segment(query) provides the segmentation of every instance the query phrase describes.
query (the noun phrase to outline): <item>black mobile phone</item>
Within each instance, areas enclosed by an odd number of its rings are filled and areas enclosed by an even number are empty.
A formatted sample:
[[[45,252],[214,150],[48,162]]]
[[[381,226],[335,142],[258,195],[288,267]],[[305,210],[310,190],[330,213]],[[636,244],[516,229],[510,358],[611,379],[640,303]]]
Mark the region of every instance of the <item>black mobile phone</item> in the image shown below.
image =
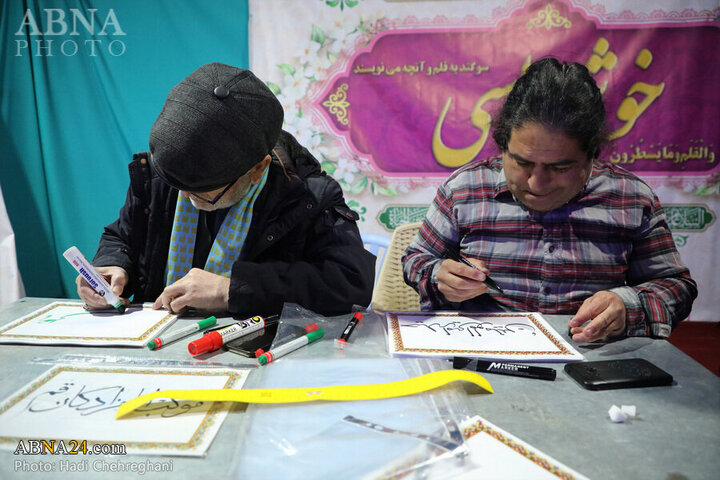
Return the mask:
[[[255,358],[255,353],[258,349],[269,350],[277,332],[278,322],[267,327],[247,335],[230,341],[224,345],[226,350],[251,358]]]
[[[635,358],[571,363],[565,365],[564,370],[575,380],[586,389],[597,390],[659,386],[671,385],[673,381],[672,376],[647,360]]]

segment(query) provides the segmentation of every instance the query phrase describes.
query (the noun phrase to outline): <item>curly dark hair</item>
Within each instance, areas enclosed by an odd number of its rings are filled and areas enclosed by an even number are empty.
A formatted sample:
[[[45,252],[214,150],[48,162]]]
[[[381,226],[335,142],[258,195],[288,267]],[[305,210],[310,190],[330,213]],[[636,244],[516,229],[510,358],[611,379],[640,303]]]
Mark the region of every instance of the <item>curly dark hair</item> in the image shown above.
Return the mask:
[[[581,150],[587,154],[589,158],[597,158],[604,143],[607,142],[608,132],[605,122],[606,114],[601,92],[586,67],[578,63],[566,63],[553,58],[544,58],[533,63],[515,83],[493,125],[493,138],[501,151],[506,152],[512,131],[530,123],[538,123],[549,129],[559,131],[579,142]]]

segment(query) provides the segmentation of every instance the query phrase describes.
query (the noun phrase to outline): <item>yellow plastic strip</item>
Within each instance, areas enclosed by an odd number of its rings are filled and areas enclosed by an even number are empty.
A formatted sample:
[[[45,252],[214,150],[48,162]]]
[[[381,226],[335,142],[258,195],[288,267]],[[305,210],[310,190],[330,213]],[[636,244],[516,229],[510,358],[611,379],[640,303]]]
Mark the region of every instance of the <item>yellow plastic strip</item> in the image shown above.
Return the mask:
[[[477,373],[463,370],[442,370],[400,381],[379,384],[345,385],[311,388],[244,389],[171,390],[159,391],[143,395],[122,404],[116,414],[116,419],[122,418],[149,401],[159,398],[170,398],[178,400],[259,403],[292,403],[318,401],[351,401],[380,399],[406,396],[432,390],[455,381],[466,381],[474,384],[492,394],[493,389],[487,380]]]

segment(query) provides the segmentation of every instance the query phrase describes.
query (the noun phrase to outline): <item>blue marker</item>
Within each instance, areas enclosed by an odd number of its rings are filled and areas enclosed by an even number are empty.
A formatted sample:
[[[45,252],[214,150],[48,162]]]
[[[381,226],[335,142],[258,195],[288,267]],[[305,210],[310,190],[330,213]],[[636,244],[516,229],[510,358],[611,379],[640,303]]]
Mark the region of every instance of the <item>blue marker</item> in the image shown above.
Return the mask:
[[[104,277],[98,273],[96,269],[90,264],[77,247],[73,246],[64,251],[63,255],[87,282],[99,295],[103,296],[107,303],[117,309],[119,313],[124,313],[126,308],[123,302],[111,289]]]

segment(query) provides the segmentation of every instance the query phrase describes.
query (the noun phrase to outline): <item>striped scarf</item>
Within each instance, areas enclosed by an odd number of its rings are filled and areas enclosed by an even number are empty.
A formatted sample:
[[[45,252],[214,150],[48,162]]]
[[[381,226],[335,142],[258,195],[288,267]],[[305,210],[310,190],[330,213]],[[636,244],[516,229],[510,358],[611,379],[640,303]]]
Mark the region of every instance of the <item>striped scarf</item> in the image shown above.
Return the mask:
[[[254,203],[265,185],[270,169],[266,169],[259,183],[251,186],[247,194],[238,202],[230,208],[214,241],[203,270],[229,278],[232,266],[241,254],[252,220]],[[166,279],[166,285],[170,285],[186,275],[192,267],[199,215],[198,211],[192,204],[189,198],[179,194],[177,201],[168,257]]]

